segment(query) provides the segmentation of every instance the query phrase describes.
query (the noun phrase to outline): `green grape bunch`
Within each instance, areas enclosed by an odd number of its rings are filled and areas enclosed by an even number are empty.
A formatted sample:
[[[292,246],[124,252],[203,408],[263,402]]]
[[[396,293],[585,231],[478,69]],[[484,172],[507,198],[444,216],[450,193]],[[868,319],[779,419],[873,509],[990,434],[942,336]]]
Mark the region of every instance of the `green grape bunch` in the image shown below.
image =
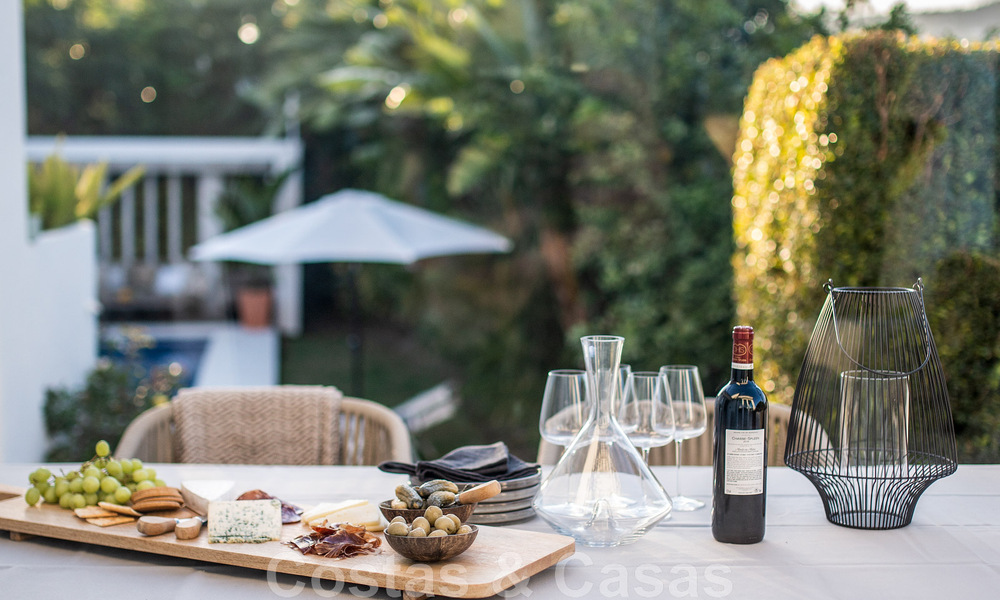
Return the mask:
[[[95,457],[81,464],[79,469],[56,475],[46,468],[41,467],[30,473],[28,478],[31,485],[23,496],[28,505],[36,506],[40,503],[57,504],[64,509],[73,509],[96,505],[101,502],[125,505],[130,501],[133,491],[166,486],[165,482],[158,478],[154,468],[146,466],[138,459],[118,458],[112,457],[108,441],[100,440],[95,445]]]

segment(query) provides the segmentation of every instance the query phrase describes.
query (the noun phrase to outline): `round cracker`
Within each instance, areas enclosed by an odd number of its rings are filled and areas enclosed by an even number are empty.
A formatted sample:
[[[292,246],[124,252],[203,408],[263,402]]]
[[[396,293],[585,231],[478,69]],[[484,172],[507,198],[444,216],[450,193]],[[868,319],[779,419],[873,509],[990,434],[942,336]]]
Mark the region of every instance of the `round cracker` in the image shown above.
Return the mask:
[[[170,501],[183,502],[183,497],[179,495],[164,493],[166,494],[149,495],[136,499],[137,498],[130,499],[133,504],[141,502],[152,501]]]
[[[181,493],[179,489],[171,487],[153,487],[133,492],[131,498],[133,502],[137,502],[147,498],[166,496],[171,496],[181,498]]]
[[[168,501],[183,502],[184,501],[182,496],[172,495],[167,494],[165,495],[159,495],[149,496],[139,499],[133,499],[132,502],[133,504],[141,502],[154,501]]]
[[[137,511],[143,513],[170,510],[175,510],[181,507],[181,502],[169,500],[148,499],[137,503],[133,503],[132,508]]]

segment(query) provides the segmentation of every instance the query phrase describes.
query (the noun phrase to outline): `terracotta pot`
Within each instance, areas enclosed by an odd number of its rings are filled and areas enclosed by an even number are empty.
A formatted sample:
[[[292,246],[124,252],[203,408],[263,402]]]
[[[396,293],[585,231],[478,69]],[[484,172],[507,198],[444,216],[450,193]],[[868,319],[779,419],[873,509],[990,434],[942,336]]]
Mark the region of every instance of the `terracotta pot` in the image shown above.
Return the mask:
[[[271,324],[272,294],[271,289],[263,288],[241,288],[236,295],[237,311],[241,325],[248,328],[262,328],[267,327]]]

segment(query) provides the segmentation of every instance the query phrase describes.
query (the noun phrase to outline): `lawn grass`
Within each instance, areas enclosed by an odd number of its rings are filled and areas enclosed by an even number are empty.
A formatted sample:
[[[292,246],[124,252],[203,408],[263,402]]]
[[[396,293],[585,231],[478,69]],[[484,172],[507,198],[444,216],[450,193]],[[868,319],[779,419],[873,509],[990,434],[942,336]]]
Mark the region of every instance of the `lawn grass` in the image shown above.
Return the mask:
[[[424,348],[407,332],[388,326],[368,325],[364,332],[363,362],[364,388],[360,391],[352,388],[351,354],[348,344],[348,329],[340,324],[313,325],[298,338],[283,338],[281,358],[281,382],[285,384],[316,385],[334,385],[348,395],[358,395],[392,407],[421,392],[453,377],[452,371],[447,363]]]
[[[364,330],[364,389],[360,396],[393,407],[419,393],[446,381],[455,381],[456,369],[423,345],[413,335],[397,327],[369,323]],[[281,383],[287,384],[336,386],[347,395],[359,396],[352,388],[351,363],[347,326],[337,323],[309,324],[302,336],[282,339],[281,360]],[[456,416],[414,436],[412,441],[419,458],[433,459],[461,445],[485,443],[460,409]]]

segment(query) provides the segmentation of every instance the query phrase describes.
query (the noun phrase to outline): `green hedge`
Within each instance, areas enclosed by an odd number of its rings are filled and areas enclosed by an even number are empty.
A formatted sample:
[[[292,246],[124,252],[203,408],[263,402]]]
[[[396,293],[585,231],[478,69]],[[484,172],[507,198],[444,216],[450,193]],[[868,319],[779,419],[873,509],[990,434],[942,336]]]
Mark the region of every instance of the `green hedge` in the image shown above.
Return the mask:
[[[997,49],[951,41],[922,41],[882,31],[841,37],[817,37],[787,57],[770,61],[758,69],[747,98],[734,163],[735,300],[740,321],[756,325],[760,357],[759,381],[777,402],[790,402],[804,351],[824,298],[822,283],[831,278],[836,286],[910,286],[922,275],[928,292],[932,328],[941,346],[958,349],[992,338],[992,348],[977,348],[986,366],[970,370],[961,352],[941,352],[960,436],[965,435],[961,424],[975,420],[966,400],[967,390],[989,386],[986,374],[1000,370],[1000,355],[997,351],[998,318],[957,314],[932,305],[947,298],[955,310],[976,306],[997,308],[996,273],[987,266],[997,254]],[[995,446],[1000,433],[992,431],[971,443],[959,440],[966,460],[982,456],[978,449]],[[999,406],[986,410],[1000,413],[1000,400],[995,393],[979,400]],[[964,319],[976,319],[969,329],[952,326]],[[971,272],[994,281],[970,281]]]
[[[927,305],[938,351],[945,368],[952,405],[960,458],[966,462],[1000,462],[1000,259],[979,254],[959,251],[941,261],[938,266],[938,285],[928,292]]]

